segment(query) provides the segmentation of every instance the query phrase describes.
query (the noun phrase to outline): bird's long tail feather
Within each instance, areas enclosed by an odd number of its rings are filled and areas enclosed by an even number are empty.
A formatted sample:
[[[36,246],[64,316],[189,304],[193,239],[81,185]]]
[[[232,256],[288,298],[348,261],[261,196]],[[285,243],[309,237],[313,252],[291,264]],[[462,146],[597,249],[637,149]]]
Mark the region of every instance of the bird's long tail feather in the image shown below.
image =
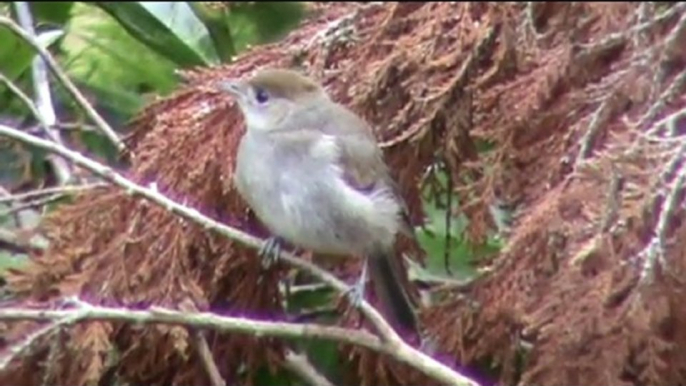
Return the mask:
[[[403,280],[400,263],[395,258],[393,251],[387,250],[381,250],[368,257],[367,261],[369,273],[369,277],[372,282],[375,293],[380,305],[381,311],[384,316],[397,332],[403,335],[410,333],[414,334],[418,333],[416,316],[410,298],[409,294],[402,284]]]

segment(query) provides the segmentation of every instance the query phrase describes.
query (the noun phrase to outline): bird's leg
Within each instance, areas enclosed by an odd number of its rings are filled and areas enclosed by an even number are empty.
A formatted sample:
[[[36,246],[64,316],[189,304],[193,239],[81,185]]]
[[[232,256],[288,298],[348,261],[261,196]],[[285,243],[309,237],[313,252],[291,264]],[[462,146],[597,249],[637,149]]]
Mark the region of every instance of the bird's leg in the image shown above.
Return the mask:
[[[262,260],[262,264],[265,269],[269,268],[273,264],[279,261],[278,260],[280,255],[281,249],[282,240],[277,236],[270,236],[264,243],[260,249],[258,253]]]
[[[368,277],[367,267],[368,263],[366,257],[363,262],[362,270],[358,279],[356,283],[349,289],[348,293],[348,297],[353,307],[358,308],[360,307],[364,298],[366,284]]]

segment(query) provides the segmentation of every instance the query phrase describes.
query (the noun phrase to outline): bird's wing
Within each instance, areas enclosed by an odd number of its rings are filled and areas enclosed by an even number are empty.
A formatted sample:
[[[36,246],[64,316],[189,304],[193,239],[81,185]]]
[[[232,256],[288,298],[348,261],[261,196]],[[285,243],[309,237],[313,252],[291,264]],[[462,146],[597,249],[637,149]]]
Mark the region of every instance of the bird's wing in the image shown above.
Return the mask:
[[[341,111],[335,115],[340,118],[335,122],[331,122],[327,127],[326,133],[336,134],[336,143],[339,150],[339,163],[343,170],[343,179],[351,187],[359,191],[368,193],[375,189],[382,188],[387,188],[401,206],[402,232],[411,238],[415,237],[414,232],[410,224],[407,206],[400,192],[399,186],[391,176],[383,158],[383,154],[368,124],[351,112],[341,107]],[[331,125],[336,125],[335,130]]]
[[[296,157],[300,154],[309,153],[314,148],[320,146],[322,156],[329,157],[329,140],[335,144],[337,161],[343,172],[343,179],[351,188],[364,193],[370,193],[377,189],[387,189],[401,206],[401,231],[407,236],[414,239],[415,235],[410,223],[406,204],[402,197],[398,186],[391,176],[383,159],[383,155],[369,126],[365,121],[343,106],[333,103],[326,107],[332,110],[322,110],[326,114],[310,116],[304,119],[290,121],[288,124],[298,121],[297,127],[286,126],[279,130],[274,131],[271,135],[278,136],[281,144],[288,142],[288,146],[283,146]],[[326,117],[337,117],[334,119],[321,119],[322,115]]]

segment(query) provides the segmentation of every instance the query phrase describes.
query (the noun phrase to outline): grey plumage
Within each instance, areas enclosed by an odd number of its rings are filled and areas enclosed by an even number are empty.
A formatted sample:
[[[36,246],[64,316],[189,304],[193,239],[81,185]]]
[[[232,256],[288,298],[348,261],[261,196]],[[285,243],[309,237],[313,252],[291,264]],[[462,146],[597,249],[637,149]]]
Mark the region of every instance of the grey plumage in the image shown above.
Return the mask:
[[[405,217],[405,206],[383,160],[382,154],[366,122],[341,105],[329,99],[325,92],[309,79],[286,70],[269,70],[262,72],[247,82],[232,83],[229,89],[238,96],[238,102],[246,119],[248,129],[239,146],[235,176],[236,187],[258,217],[272,233],[296,245],[320,253],[366,257],[369,261],[369,269],[378,297],[387,307],[387,315],[396,326],[416,329],[415,318],[407,295],[400,285],[399,268],[392,251],[397,232],[413,233]]]

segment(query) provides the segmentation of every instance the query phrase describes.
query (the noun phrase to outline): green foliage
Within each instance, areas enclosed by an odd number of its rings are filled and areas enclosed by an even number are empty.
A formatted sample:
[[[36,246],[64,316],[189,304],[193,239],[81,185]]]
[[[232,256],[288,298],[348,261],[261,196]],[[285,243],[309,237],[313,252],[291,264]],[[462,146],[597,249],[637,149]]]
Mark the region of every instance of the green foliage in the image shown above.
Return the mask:
[[[96,2],[97,5],[111,16],[135,39],[161,56],[182,67],[218,64],[218,58],[215,50],[211,43],[208,30],[192,10],[187,2]]]
[[[68,73],[72,77],[89,92],[93,93],[98,103],[126,117],[130,117],[143,106],[142,95],[143,91],[151,91],[165,95],[173,90],[177,82],[174,74],[175,64],[159,55],[152,49],[128,34],[117,21],[104,12],[94,6],[77,3],[74,8],[72,16],[67,25],[67,33],[61,45],[63,62]]]
[[[182,2],[36,2],[31,5],[40,39],[46,46],[57,43],[58,58],[69,74],[83,90],[92,95],[98,108],[110,112],[118,122],[125,122],[144,105],[143,94],[166,95],[178,85],[175,69],[211,65],[229,61],[239,52],[247,47],[276,39],[298,24],[305,10],[300,2],[231,4],[226,7],[207,7],[204,3]],[[30,89],[30,78],[27,71],[35,54],[29,46],[6,29],[0,28],[0,71],[26,89]],[[28,114],[17,101],[9,98],[9,94],[3,87],[0,102],[0,114],[6,113],[9,106]],[[78,109],[72,109],[70,113],[79,116]]]
[[[65,2],[50,1],[46,2],[30,2],[30,8],[35,18],[38,22],[36,26],[39,29],[45,25],[52,26],[60,26],[66,23],[71,16],[71,12],[75,2]]]
[[[251,45],[261,44],[273,41],[281,37],[288,31],[297,26],[304,13],[303,7],[300,2],[249,2],[243,3],[239,2],[232,5],[228,17],[231,24],[236,47],[239,52]]]
[[[18,269],[23,267],[27,264],[28,260],[28,256],[25,254],[14,254],[0,250],[0,281],[7,269]]]
[[[426,188],[424,194],[423,207],[427,217],[426,225],[417,229],[417,237],[421,245],[427,254],[426,268],[422,268],[417,265],[413,265],[411,271],[411,278],[426,281],[434,281],[449,277],[456,279],[469,279],[475,275],[474,264],[481,257],[495,253],[501,248],[500,241],[497,236],[493,234],[484,244],[473,244],[465,236],[469,220],[458,210],[460,203],[458,198],[454,193],[451,198],[451,208],[445,207],[448,201],[445,192],[442,196],[436,195],[430,198]],[[443,191],[447,186],[447,177],[444,170],[433,171],[435,179]],[[447,216],[449,209],[452,214],[450,221],[450,227],[448,230]],[[448,267],[446,269],[446,255]],[[455,216],[456,212],[461,214]]]
[[[342,367],[340,364],[342,360],[341,356],[338,351],[338,345],[333,342],[309,340],[302,342],[301,347],[314,367],[320,370],[321,373],[330,380],[338,380],[342,379],[343,375],[341,371]]]
[[[6,77],[11,80],[15,80],[29,68],[33,59],[36,54],[29,44],[23,41],[12,32],[7,29],[0,28],[0,41],[3,42],[0,46],[0,72]],[[64,33],[60,30],[50,30],[52,31],[39,32],[37,38],[38,42],[45,48],[50,46],[58,40]]]

